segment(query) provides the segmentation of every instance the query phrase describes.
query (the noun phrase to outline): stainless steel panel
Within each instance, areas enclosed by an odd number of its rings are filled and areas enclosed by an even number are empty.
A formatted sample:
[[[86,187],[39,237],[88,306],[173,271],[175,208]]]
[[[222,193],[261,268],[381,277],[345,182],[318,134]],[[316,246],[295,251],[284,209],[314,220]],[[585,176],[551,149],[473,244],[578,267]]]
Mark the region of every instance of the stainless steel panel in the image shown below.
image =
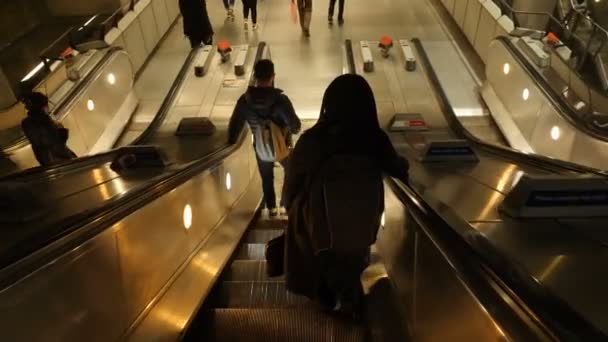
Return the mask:
[[[152,0],[152,5],[156,24],[160,37],[164,36],[168,29],[170,24],[169,18],[167,12],[167,8],[164,0]]]
[[[84,244],[46,265],[37,271],[10,287],[0,290],[0,327],[4,341],[104,341],[117,340],[127,326],[127,300],[123,290],[116,246],[115,235],[111,230],[107,230],[96,238]]]
[[[478,30],[481,8],[481,3],[477,0],[469,0],[467,4],[464,26],[464,32],[468,39],[471,44],[474,44],[476,35]]]
[[[480,16],[477,33],[475,37],[474,46],[480,57],[485,63],[487,60],[488,48],[491,42],[494,38],[496,34],[496,30],[497,24],[496,20],[488,10],[482,5],[480,12]]]
[[[540,110],[545,99],[537,87],[527,76],[527,75],[514,58],[500,42],[494,41],[490,44],[486,66],[486,71],[487,81],[491,84],[499,98],[511,114],[514,120],[524,136],[529,140],[531,139],[534,127],[536,126]],[[509,64],[509,73],[505,76],[504,69],[504,64]],[[528,91],[528,99],[524,101],[523,94],[526,88]]]
[[[258,205],[261,194],[261,184],[257,174],[256,178],[252,181],[243,197],[239,199],[238,206],[233,209],[223,222],[215,228],[210,236],[203,244],[171,286],[141,323],[128,335],[127,340],[132,341],[176,341],[187,326],[198,306],[210,291],[219,275],[235,249],[249,222]]]
[[[468,3],[470,1],[474,1],[476,0],[457,0],[456,2],[455,0],[455,5],[453,15],[453,17],[456,22],[461,29],[464,29],[466,12],[467,11]]]
[[[379,230],[376,246],[392,282],[395,286],[395,291],[399,301],[403,306],[403,312],[406,316],[407,322],[410,329],[413,327],[415,290],[414,285],[415,263],[415,228],[411,224],[411,219],[408,215],[407,210],[400,201],[388,187],[385,187],[385,224]]]
[[[416,244],[415,305],[414,337],[416,341],[504,341],[508,340],[504,334],[488,312],[488,308],[484,308],[457,275],[449,263],[433,243],[423,234],[417,234]]]
[[[536,220],[528,222],[512,221],[479,224],[474,227],[482,233],[495,248],[521,268],[535,281],[543,285],[548,292],[559,297],[606,334],[608,330],[608,316],[605,311],[604,291],[608,284],[608,278],[597,272],[604,268],[608,259],[603,232],[606,220],[588,219],[580,220],[540,221]]]
[[[150,0],[144,7],[140,9],[137,7],[139,3],[136,6],[136,10],[138,13],[138,19],[140,23],[142,29],[145,46],[147,51],[153,51],[160,38],[156,24],[152,5]]]
[[[133,70],[139,70],[145,61],[150,52],[146,48],[144,37],[140,23],[136,18],[134,12],[130,11],[129,13],[131,18],[125,17],[119,22],[119,26],[122,30],[122,34],[125,44],[126,49],[132,62]],[[123,24],[129,21],[131,22],[123,26]]]

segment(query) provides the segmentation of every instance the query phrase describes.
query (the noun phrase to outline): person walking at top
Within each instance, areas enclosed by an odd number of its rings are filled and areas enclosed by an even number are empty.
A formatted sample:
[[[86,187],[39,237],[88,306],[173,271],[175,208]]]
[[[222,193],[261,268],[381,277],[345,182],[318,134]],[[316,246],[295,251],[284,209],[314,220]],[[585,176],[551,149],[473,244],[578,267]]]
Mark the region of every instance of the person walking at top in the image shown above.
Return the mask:
[[[209,19],[205,0],[179,0],[179,6],[183,19],[183,27],[184,33],[189,39],[192,48],[196,48],[202,44],[209,45],[213,43],[213,35],[214,33]]]
[[[22,99],[26,107],[27,112],[27,116],[22,122],[22,130],[29,141],[32,149],[37,160],[41,166],[46,167],[76,158],[76,154],[67,147],[68,134],[68,130],[49,116],[48,99],[44,94],[38,92],[34,92],[27,95]]]
[[[252,25],[252,29],[255,31],[258,27],[257,22],[257,0],[242,0],[243,5],[244,27],[245,30],[248,30],[248,21],[249,13],[251,12]]]
[[[234,10],[235,0],[223,0],[223,4],[225,9],[227,13],[227,19],[233,21],[234,21],[235,17],[234,14]]]
[[[339,4],[337,5],[339,6],[338,11],[338,24],[341,25],[344,23],[343,15],[344,13],[344,5],[346,0],[338,0]],[[334,9],[335,9],[336,0],[329,0],[328,19],[329,24],[333,24]]]
[[[297,0],[297,5],[299,16],[300,24],[302,32],[305,37],[310,37],[310,26],[312,15],[312,0]],[[292,2],[294,1],[296,0],[292,0]]]
[[[269,216],[273,217],[279,215],[274,187],[274,164],[279,161],[285,173],[288,168],[288,157],[278,155],[278,149],[274,147],[280,143],[284,146],[291,146],[291,135],[300,132],[301,122],[297,116],[290,100],[281,90],[274,87],[275,72],[272,61],[264,59],[256,63],[254,67],[254,76],[257,86],[248,88],[246,92],[238,100],[230,119],[228,131],[228,139],[230,144],[235,144],[246,122],[249,126],[253,136],[257,162],[262,181],[264,205],[269,211]],[[284,207],[283,203],[285,198],[282,191],[280,202],[280,207]],[[272,134],[277,132],[276,126],[280,129],[281,134]],[[273,141],[269,143],[268,138],[273,135]],[[274,140],[275,137],[283,140],[279,141]]]

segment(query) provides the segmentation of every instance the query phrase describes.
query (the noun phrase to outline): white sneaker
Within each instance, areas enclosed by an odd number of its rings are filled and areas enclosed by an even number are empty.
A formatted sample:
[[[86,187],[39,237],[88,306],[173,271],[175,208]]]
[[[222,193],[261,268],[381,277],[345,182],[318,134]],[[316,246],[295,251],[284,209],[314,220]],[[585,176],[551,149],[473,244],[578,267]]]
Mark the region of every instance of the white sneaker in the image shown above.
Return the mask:
[[[273,218],[274,217],[278,216],[279,212],[280,211],[276,208],[273,208],[269,210],[269,217]]]
[[[253,24],[252,27],[253,31],[256,31],[258,29],[258,25],[257,24]]]

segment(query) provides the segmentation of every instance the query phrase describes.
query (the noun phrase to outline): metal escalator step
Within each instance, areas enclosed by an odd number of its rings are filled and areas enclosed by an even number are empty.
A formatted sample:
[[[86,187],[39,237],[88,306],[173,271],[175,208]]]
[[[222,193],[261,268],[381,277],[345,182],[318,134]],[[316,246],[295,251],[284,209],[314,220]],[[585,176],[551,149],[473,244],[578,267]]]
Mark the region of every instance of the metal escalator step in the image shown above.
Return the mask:
[[[255,229],[249,231],[244,239],[244,243],[261,243],[265,244],[270,240],[282,234],[284,230],[278,229],[271,229],[259,230]]]
[[[277,277],[269,278],[266,273],[266,260],[234,260],[224,274],[222,280],[227,281],[279,281],[283,279],[283,277]]]
[[[286,290],[284,282],[280,281],[274,281],[256,282],[250,281],[246,282],[224,281],[214,291],[213,297],[210,304],[214,307],[219,308],[289,308],[297,307],[302,308],[308,307],[314,309],[318,308],[316,304],[304,297],[295,295]]]
[[[366,341],[366,330],[364,326],[358,325],[351,321],[334,317],[320,311],[312,310],[284,309],[216,309],[205,312],[204,323],[199,341],[230,342],[234,341],[263,342],[324,342],[328,341],[341,342],[353,342]]]
[[[234,260],[265,260],[265,251],[266,243],[245,243],[240,246],[235,255]]]
[[[252,230],[284,230],[287,226],[287,220],[282,218],[275,218],[269,219],[261,218],[252,226]]]

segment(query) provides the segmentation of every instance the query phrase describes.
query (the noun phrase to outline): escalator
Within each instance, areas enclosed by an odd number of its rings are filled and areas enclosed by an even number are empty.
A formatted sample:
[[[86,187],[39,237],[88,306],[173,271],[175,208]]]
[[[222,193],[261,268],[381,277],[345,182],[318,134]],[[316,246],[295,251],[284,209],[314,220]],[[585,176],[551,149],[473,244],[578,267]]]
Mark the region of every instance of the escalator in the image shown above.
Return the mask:
[[[368,332],[365,326],[348,319],[330,315],[321,311],[319,307],[307,299],[287,292],[283,278],[268,278],[266,274],[266,264],[264,253],[266,242],[282,233],[286,226],[286,221],[269,219],[264,217],[254,222],[223,272],[211,295],[207,298],[203,307],[184,340],[189,341],[359,341],[365,341]]]
[[[264,243],[285,229],[285,221],[257,216],[261,194],[254,152],[247,135],[243,134],[235,146],[226,146],[210,155],[182,167],[149,175],[153,182],[122,193],[118,191],[110,206],[78,216],[67,231],[56,231],[40,243],[41,249],[22,251],[0,265],[1,302],[0,328],[8,341],[40,340],[42,334],[62,340],[81,340],[95,336],[96,340],[173,341],[182,336],[192,341],[330,341],[402,341],[409,330],[422,340],[568,340],[574,335],[590,341],[604,336],[566,300],[536,283],[518,261],[492,243],[530,238],[529,222],[503,218],[496,209],[502,198],[515,185],[518,171],[549,175],[590,173],[586,168],[487,144],[470,135],[457,119],[418,40],[413,41],[436,96],[446,124],[419,134],[390,134],[395,146],[412,161],[412,180],[410,185],[389,179],[386,183],[386,219],[372,252],[372,263],[362,276],[366,296],[364,320],[358,324],[323,313],[305,299],[286,293],[283,280],[265,277]],[[415,138],[467,138],[481,158],[481,163],[425,164],[418,162],[421,151]],[[579,237],[574,246],[567,246],[569,231],[558,222],[545,221],[533,230],[559,235],[562,249],[542,248],[533,265],[543,265],[548,255],[571,252],[574,247],[591,245]],[[120,182],[137,181],[138,175],[106,182],[112,192]],[[516,245],[515,251],[529,252],[534,246]],[[543,242],[547,236],[533,236],[532,244]],[[500,240],[496,235],[517,234]],[[349,64],[355,64],[350,50]]]

